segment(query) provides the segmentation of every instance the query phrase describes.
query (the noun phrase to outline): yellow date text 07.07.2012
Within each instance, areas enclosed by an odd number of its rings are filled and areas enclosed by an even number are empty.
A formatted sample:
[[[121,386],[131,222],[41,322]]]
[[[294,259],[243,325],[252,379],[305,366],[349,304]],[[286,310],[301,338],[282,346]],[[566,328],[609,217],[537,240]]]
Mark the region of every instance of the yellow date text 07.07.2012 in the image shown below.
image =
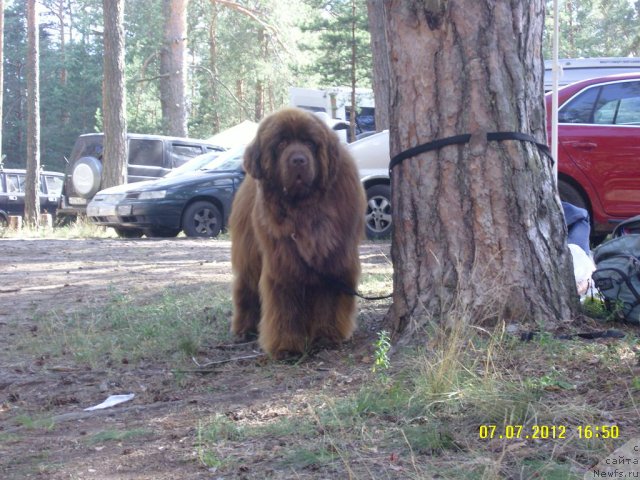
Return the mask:
[[[487,424],[489,425],[480,425],[478,431],[480,439],[563,439],[567,438],[571,430],[575,432],[578,438],[590,439],[593,438],[612,439],[619,438],[619,427],[615,425],[582,425],[573,427],[569,427],[564,425],[534,425],[530,426],[518,425],[506,425],[502,426]]]

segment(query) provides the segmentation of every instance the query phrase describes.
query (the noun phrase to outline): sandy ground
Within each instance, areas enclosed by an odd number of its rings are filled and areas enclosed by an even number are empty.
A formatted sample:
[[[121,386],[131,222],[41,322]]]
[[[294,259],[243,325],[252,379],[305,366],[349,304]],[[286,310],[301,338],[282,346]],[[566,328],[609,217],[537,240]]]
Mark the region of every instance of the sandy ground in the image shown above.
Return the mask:
[[[219,478],[198,460],[197,422],[217,413],[240,415],[270,416],[297,398],[334,389],[336,394],[358,384],[359,373],[368,369],[373,327],[362,324],[352,342],[338,350],[321,352],[301,365],[265,364],[264,359],[226,363],[207,375],[191,374],[177,382],[171,364],[138,362],[95,369],[58,358],[38,358],[16,347],[25,336],[39,336],[38,325],[43,315],[68,315],[107,303],[118,293],[135,293],[140,299],[169,289],[196,289],[204,282],[214,282],[230,292],[230,241],[179,238],[168,240],[89,239],[85,240],[36,239],[0,239],[3,260],[0,266],[0,479],[38,478],[55,479],[179,479]],[[375,270],[388,263],[388,244],[371,244],[362,246],[363,270]],[[114,408],[86,413],[83,408],[100,402],[111,393],[135,392],[134,400]],[[286,474],[271,469],[268,463],[257,468],[241,469],[234,478],[288,478]],[[96,443],[88,440],[105,431],[137,431],[134,439]],[[374,323],[381,320],[386,307],[367,308],[364,316]],[[233,355],[252,354],[254,346],[234,348]],[[230,353],[211,350],[203,353],[209,358]]]

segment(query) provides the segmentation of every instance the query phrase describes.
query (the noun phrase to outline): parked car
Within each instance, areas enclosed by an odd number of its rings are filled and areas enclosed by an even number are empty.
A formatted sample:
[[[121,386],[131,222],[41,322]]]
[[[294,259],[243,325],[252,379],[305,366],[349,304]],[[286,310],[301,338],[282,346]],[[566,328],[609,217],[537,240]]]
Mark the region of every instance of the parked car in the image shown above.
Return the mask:
[[[589,212],[592,224],[592,238],[597,241],[612,231],[616,224],[627,218],[640,214],[640,73],[605,76],[577,82],[559,89],[558,130],[559,143],[558,154],[558,186],[561,199],[585,209]],[[389,235],[391,230],[391,192],[388,168],[389,162],[389,143],[388,130],[358,140],[347,146],[357,162],[368,199],[367,216],[367,234],[369,238],[379,238]],[[546,97],[548,137],[551,141],[551,92]]]
[[[122,185],[99,191],[89,203],[87,207],[87,218],[98,225],[113,227],[120,237],[137,238],[143,235],[150,237],[175,237],[181,230],[189,237],[216,237],[227,224],[233,198],[244,177],[242,165],[243,146],[221,153],[211,153],[209,162],[193,171],[173,172],[160,179]],[[188,170],[192,162],[199,163],[204,159],[198,157],[182,168]]]
[[[592,224],[592,236],[598,239],[611,232],[617,223],[632,216],[640,214],[640,72],[594,78],[574,83],[559,90],[558,127],[558,187],[561,198],[577,206],[587,209],[590,215]],[[546,95],[547,112],[551,111],[551,94]],[[550,139],[551,120],[549,112],[547,124]]]
[[[132,183],[162,177],[171,170],[180,166],[192,158],[210,151],[223,151],[223,148],[202,140],[152,135],[128,134],[127,183]],[[74,216],[85,213],[86,205],[100,188],[102,177],[103,133],[80,135],[73,148],[66,171],[66,178],[58,214]]]
[[[24,187],[26,175],[26,170],[22,169],[8,169],[0,168],[0,226],[7,226],[9,216],[24,216],[25,198],[25,194]],[[40,175],[40,212],[52,214],[55,217],[64,179],[64,174],[59,172],[46,171],[42,171]]]
[[[391,232],[391,191],[389,173],[389,165],[390,159],[388,130],[364,136],[346,146],[355,160],[359,170],[361,181],[365,189],[367,200],[366,223],[366,234],[369,239],[381,239],[389,236]]]

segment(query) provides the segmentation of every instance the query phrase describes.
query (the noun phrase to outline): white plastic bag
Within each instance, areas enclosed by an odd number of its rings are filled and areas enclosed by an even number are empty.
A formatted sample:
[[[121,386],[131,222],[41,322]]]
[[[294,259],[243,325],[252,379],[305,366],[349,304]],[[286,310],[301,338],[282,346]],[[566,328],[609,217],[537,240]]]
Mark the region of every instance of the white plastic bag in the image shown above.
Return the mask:
[[[577,245],[569,243],[568,245],[572,255],[575,281],[577,290],[580,296],[585,295],[589,289],[591,282],[591,275],[596,268],[594,263],[590,256],[580,247]]]

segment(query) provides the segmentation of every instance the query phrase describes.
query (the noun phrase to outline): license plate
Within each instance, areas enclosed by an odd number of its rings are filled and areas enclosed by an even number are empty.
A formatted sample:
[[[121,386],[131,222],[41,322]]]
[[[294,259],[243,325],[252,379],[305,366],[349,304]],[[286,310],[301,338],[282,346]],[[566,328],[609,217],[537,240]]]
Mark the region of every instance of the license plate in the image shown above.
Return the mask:
[[[68,202],[69,200],[69,204],[76,205],[86,205],[87,203],[87,199],[80,197],[69,197]]]
[[[87,216],[116,216],[116,210],[115,205],[90,205],[87,209]]]

